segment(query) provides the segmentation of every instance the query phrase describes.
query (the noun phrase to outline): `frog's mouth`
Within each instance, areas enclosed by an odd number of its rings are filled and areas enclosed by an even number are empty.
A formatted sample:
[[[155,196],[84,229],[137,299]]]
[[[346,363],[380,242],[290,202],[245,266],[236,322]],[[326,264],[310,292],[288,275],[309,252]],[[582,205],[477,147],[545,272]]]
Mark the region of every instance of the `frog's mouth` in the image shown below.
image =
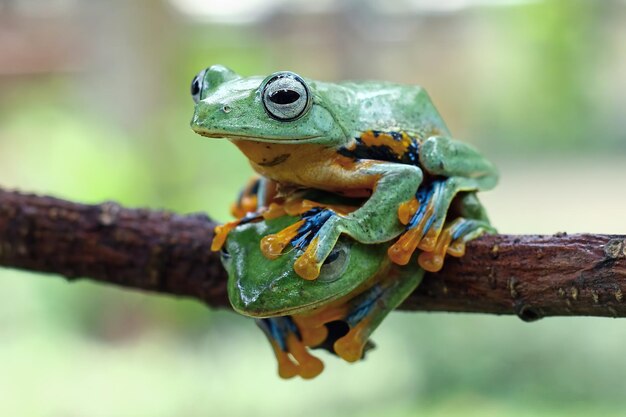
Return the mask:
[[[296,307],[287,307],[282,309],[278,309],[273,311],[269,311],[261,307],[258,308],[262,311],[257,311],[253,308],[240,309],[235,305],[231,303],[232,307],[237,313],[254,318],[267,318],[297,314],[303,312],[308,312],[315,306],[324,305],[341,297],[341,295],[333,295],[321,300],[318,300],[313,303],[299,305]]]
[[[273,143],[296,144],[311,142],[318,142],[324,136],[318,135],[303,136],[295,138],[291,137],[287,138],[279,136],[260,136],[219,132],[213,132],[193,129],[196,133],[202,136],[210,138],[225,139],[237,141],[237,140]]]

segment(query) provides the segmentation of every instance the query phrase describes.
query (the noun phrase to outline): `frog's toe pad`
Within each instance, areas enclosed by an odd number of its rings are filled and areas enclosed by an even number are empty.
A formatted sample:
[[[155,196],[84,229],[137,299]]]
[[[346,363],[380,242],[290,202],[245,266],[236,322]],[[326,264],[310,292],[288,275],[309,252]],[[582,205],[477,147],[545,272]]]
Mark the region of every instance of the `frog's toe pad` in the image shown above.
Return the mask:
[[[220,225],[216,226],[214,230],[214,236],[211,245],[211,251],[218,251],[222,248],[225,243],[229,233],[238,226],[244,224],[258,221],[263,218],[256,212],[246,213],[245,217]]]
[[[355,362],[363,358],[365,349],[367,342],[367,334],[370,334],[367,330],[368,325],[367,320],[364,320],[359,323],[344,336],[340,338],[335,342],[333,347],[336,354],[343,359],[349,362]]]
[[[283,251],[293,240],[297,235],[299,230],[304,223],[304,220],[301,220],[275,234],[271,234],[266,236],[261,239],[260,246],[261,251],[266,258],[271,259],[275,259],[279,257]]]
[[[277,233],[268,235],[263,238],[260,245],[261,251],[267,259],[275,259],[280,256],[287,246],[291,245],[296,248],[302,250],[317,246],[317,235],[322,227],[328,219],[336,214],[331,210],[318,208],[312,208],[302,215],[302,219]],[[305,260],[301,260],[300,267],[304,275],[311,275],[311,272],[307,270],[308,265]],[[309,254],[310,257],[315,254]]]
[[[298,328],[290,316],[256,320],[257,325],[263,330],[270,342],[278,363],[278,372],[280,377],[286,379],[291,378],[297,375],[305,379],[313,378],[321,373],[324,368],[323,362],[309,353],[307,345],[301,339]]]
[[[445,226],[436,243],[432,251],[426,252],[422,252],[418,258],[418,262],[421,267],[427,271],[432,272],[437,272],[442,269],[446,253],[455,257],[460,257],[464,255],[466,242],[479,236],[485,232],[493,231],[493,228],[484,221],[468,219],[460,217],[450,222]]]

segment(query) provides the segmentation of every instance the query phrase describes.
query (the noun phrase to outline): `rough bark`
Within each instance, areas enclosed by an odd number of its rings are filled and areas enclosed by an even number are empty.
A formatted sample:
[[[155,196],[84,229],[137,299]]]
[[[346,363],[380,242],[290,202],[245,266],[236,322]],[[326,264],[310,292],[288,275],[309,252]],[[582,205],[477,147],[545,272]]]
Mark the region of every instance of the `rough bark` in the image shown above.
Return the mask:
[[[217,254],[210,252],[214,223],[204,214],[179,215],[165,211],[124,208],[110,201],[99,205],[85,205],[53,198],[0,190],[0,266],[16,268],[63,276],[70,280],[81,278],[132,288],[199,299],[212,307],[228,307],[225,290],[226,276]],[[485,236],[470,243],[465,258],[448,260],[442,272],[428,275],[423,283],[401,308],[407,310],[466,312],[497,314],[516,314],[524,320],[534,320],[547,316],[571,316],[580,315],[626,317],[626,236],[585,234],[579,235],[558,234],[553,236],[524,235],[520,236],[503,235]]]

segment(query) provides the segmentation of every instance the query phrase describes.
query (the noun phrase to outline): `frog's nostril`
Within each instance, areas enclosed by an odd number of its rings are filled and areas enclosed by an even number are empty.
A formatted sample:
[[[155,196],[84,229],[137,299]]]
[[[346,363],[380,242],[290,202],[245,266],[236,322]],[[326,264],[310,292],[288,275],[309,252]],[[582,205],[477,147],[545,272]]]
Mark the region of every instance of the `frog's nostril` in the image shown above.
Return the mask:
[[[232,110],[230,106],[226,105],[223,105],[221,109],[224,113],[228,113]]]

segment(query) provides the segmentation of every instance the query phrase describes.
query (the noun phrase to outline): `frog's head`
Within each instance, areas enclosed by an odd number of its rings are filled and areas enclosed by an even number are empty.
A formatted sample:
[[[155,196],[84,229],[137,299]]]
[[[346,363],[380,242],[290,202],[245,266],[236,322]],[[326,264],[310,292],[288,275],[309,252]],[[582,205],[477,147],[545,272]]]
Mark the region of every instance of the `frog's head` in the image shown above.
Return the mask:
[[[340,240],[322,268],[320,275],[316,280],[310,281],[302,279],[293,270],[294,262],[301,253],[294,249],[286,252],[274,261],[265,258],[260,249],[260,240],[268,234],[278,232],[299,219],[285,216],[272,220],[242,225],[230,232],[222,254],[222,261],[229,274],[228,289],[229,299],[234,309],[242,314],[255,317],[268,317],[293,314],[304,312],[347,295],[369,279],[385,269],[389,263],[386,254],[387,245],[364,245],[345,237]]]
[[[265,78],[259,77],[242,77],[224,66],[214,65],[200,72],[192,81],[191,94],[196,104],[191,126],[196,133],[209,137],[277,143],[300,143],[304,142],[323,143],[335,143],[346,138],[346,134],[337,117],[337,113],[332,102],[341,100],[328,100],[329,96],[336,98],[349,92],[337,87],[329,91],[330,85],[306,80],[293,72],[283,71],[275,73]]]

